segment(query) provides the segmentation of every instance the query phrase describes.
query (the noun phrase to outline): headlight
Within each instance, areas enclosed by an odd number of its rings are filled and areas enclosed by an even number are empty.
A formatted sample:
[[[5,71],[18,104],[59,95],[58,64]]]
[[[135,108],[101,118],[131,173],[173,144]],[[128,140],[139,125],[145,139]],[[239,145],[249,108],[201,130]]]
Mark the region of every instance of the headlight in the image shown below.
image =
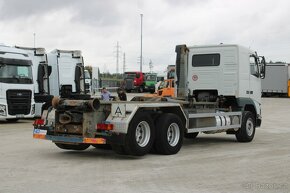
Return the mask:
[[[7,115],[6,110],[6,105],[0,105],[0,115],[2,116],[6,116]]]

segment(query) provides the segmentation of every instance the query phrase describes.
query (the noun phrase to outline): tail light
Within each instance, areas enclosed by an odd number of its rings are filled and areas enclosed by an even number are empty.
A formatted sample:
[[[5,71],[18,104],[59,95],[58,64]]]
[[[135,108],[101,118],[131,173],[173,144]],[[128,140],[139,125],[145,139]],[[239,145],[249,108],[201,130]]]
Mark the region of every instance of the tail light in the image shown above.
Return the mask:
[[[34,126],[38,126],[46,124],[45,123],[44,119],[36,119],[33,124]]]
[[[113,130],[114,125],[109,123],[99,123],[96,125],[96,129],[99,130],[105,130],[106,131]]]

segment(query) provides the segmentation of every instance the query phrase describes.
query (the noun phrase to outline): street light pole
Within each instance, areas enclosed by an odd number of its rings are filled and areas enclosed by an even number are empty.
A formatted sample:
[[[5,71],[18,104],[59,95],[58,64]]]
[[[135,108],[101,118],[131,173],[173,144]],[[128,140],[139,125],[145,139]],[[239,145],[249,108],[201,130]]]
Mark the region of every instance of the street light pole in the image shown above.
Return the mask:
[[[142,30],[143,26],[143,14],[140,14],[141,18],[141,46],[140,61],[140,72],[142,72],[143,57],[142,54],[142,34],[143,28]]]
[[[36,39],[35,38],[36,34],[34,33],[33,32],[34,44],[34,49],[36,45],[36,41],[35,43]]]

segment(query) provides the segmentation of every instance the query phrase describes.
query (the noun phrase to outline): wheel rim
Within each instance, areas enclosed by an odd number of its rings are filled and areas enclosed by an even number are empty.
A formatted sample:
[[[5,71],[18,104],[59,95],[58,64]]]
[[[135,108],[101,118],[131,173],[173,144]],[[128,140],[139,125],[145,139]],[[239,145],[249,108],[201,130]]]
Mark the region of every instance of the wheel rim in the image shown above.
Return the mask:
[[[136,128],[135,138],[137,143],[140,147],[145,147],[148,143],[150,139],[150,128],[149,124],[145,121],[143,121],[139,123]]]
[[[248,136],[252,136],[252,135],[254,131],[254,127],[253,120],[250,118],[249,118],[246,123],[246,131]]]
[[[173,147],[177,145],[180,137],[180,130],[178,124],[174,123],[173,123],[168,127],[167,136],[167,140],[169,144],[169,145]]]

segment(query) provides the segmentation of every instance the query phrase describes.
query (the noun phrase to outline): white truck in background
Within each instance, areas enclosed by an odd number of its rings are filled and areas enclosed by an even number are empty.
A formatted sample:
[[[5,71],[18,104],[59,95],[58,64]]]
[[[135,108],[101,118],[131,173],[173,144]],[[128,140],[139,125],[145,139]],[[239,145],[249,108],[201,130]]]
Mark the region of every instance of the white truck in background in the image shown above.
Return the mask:
[[[73,150],[83,150],[92,145],[96,147],[106,144],[110,145],[116,153],[142,156],[153,150],[158,153],[168,155],[177,153],[181,148],[183,141],[183,136],[187,138],[195,138],[199,132],[210,134],[225,132],[229,134],[234,134],[238,142],[251,142],[254,138],[256,127],[260,126],[262,121],[261,110],[261,81],[265,76],[265,58],[246,48],[238,45],[223,45],[194,46],[190,47],[183,45],[176,46],[176,65],[175,88],[175,97],[171,98],[151,97],[136,97],[130,101],[100,101],[96,98],[88,100],[83,99],[79,100],[64,98],[53,98],[53,109],[44,112],[42,118],[34,122],[33,138],[52,140],[60,149]]]
[[[47,54],[45,48],[33,48],[16,46],[16,48],[22,49],[31,57],[33,66],[32,64],[33,77],[35,77],[34,86],[35,113],[35,117],[40,117],[43,109],[47,109],[51,105],[51,101],[54,96],[60,96],[61,89],[62,85],[71,86],[71,92],[75,94],[84,94],[85,92],[84,69],[83,58],[80,51],[76,50],[71,51],[67,50],[60,50],[56,49]]]
[[[71,94],[77,98],[78,95],[86,94],[85,86],[84,63],[81,51],[77,50],[63,50],[55,49],[47,54],[48,61],[48,65],[51,66],[51,72],[49,81],[50,89],[50,94],[56,96],[61,96],[62,94],[67,95]]]
[[[42,109],[43,105],[50,104],[53,97],[54,96],[50,94],[50,87],[49,82],[51,71],[51,66],[48,66],[47,56],[45,48],[40,48],[24,47],[16,46],[16,48],[26,51],[31,58],[32,60],[32,68],[34,80],[34,89],[35,111],[35,117],[40,117],[42,112]]]
[[[30,118],[34,117],[35,110],[34,95],[33,89],[34,89],[33,81],[32,61],[28,54],[23,50],[3,45],[0,45],[0,120],[6,120],[12,122],[14,122],[21,118]]]

